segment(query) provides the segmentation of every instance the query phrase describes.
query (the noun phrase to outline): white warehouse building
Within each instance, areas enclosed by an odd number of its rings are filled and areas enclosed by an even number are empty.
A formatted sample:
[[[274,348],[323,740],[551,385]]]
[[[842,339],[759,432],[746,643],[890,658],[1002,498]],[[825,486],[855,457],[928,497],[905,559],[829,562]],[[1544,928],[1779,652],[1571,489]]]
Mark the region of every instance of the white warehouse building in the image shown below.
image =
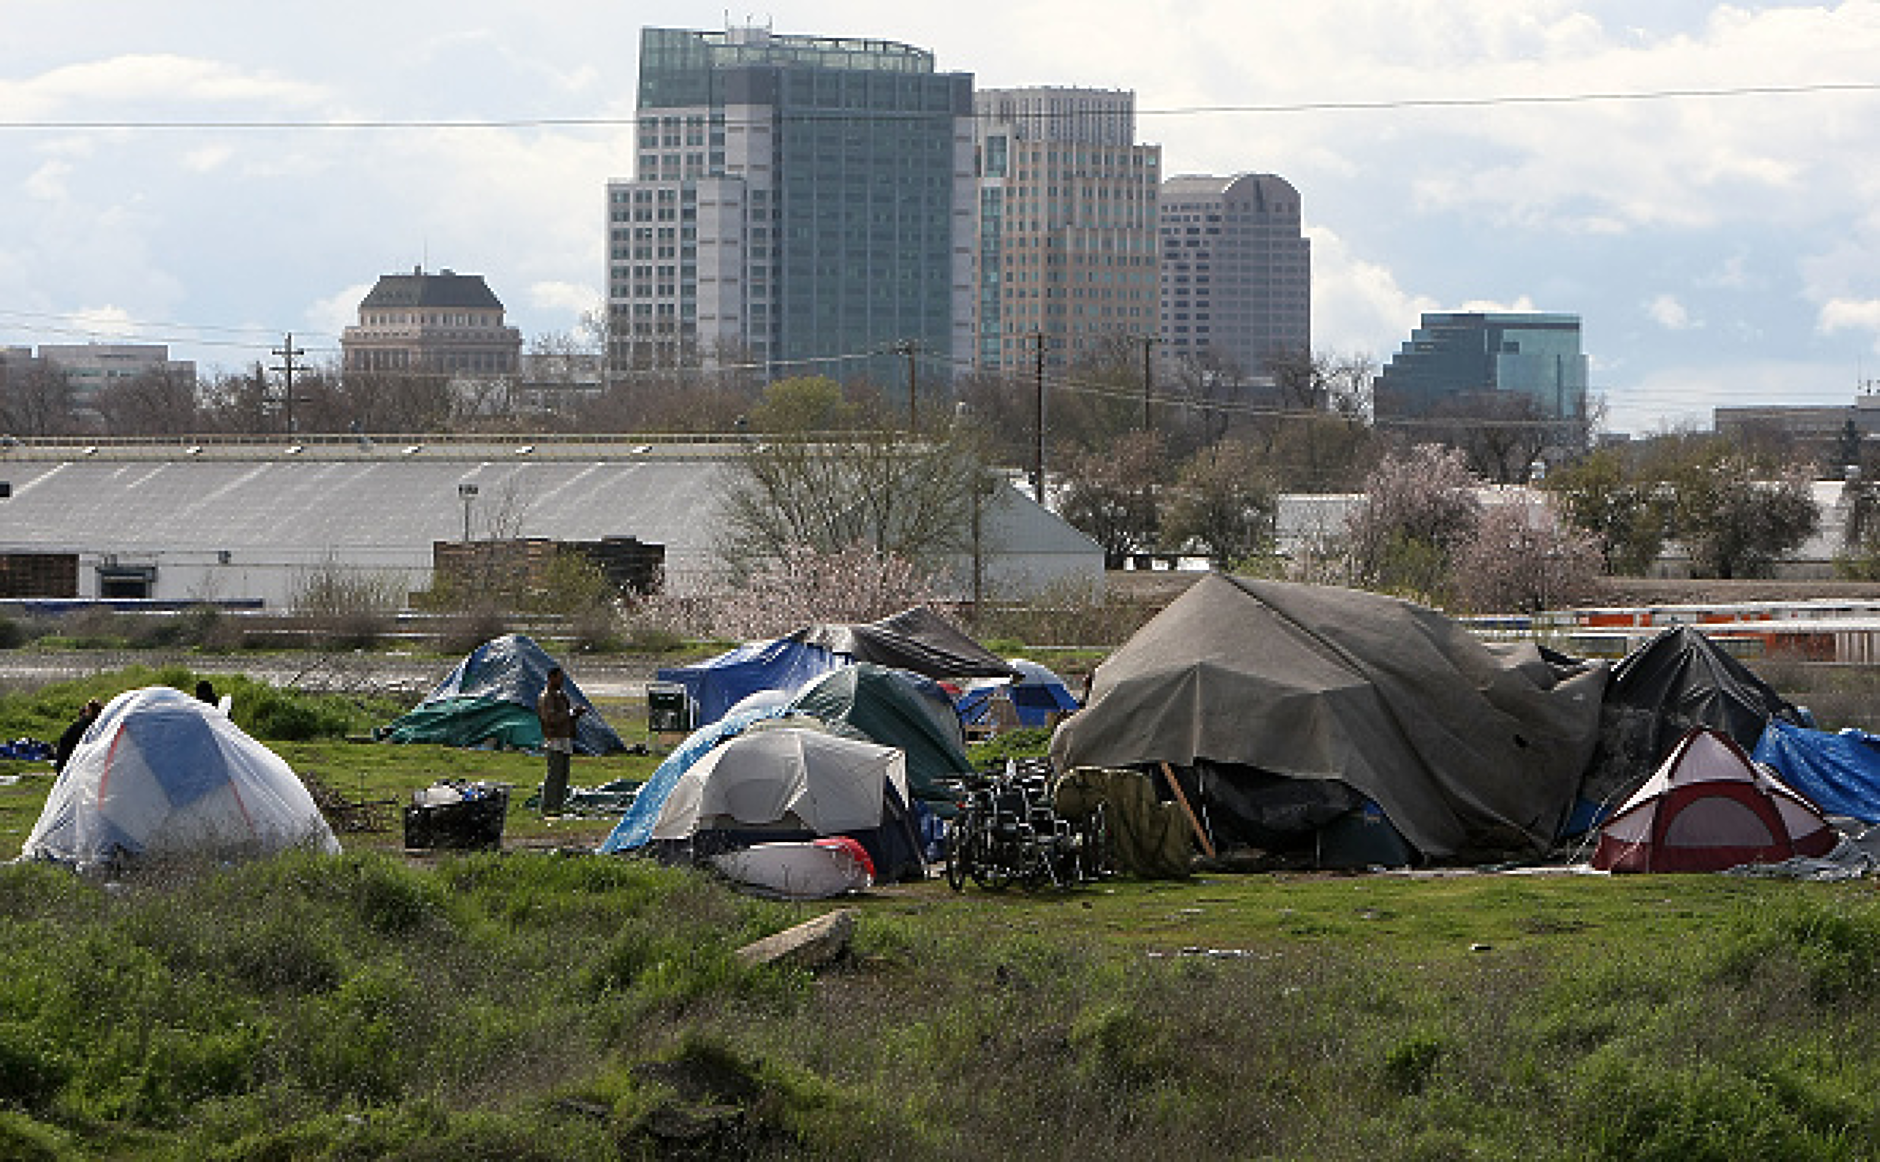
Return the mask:
[[[683,596],[708,589],[718,572],[717,519],[723,475],[742,445],[730,441],[650,444],[620,439],[533,436],[370,440],[354,437],[156,443],[0,442],[0,598],[240,602],[285,609],[313,575],[338,569],[394,579],[407,592],[428,588],[438,543],[526,538],[572,543],[630,539],[663,549],[665,589]],[[1102,583],[1103,554],[1094,542],[1008,484],[982,512],[979,552],[985,594],[1007,597],[1066,583],[1097,589]],[[971,593],[972,558],[967,552],[953,570],[958,598]]]

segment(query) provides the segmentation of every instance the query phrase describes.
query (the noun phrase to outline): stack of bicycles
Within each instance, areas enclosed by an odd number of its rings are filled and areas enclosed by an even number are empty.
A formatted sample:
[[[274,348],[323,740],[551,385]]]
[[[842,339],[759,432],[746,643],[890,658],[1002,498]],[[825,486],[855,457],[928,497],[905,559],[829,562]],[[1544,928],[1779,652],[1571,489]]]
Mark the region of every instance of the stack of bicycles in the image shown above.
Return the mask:
[[[1111,873],[1107,825],[1102,805],[1075,819],[1063,817],[1054,808],[1051,796],[1051,773],[1047,760],[1008,762],[1005,768],[963,779],[955,817],[947,822],[945,841],[947,877],[951,888],[961,892],[969,879],[983,889],[998,892],[1016,883],[1029,890],[1048,886],[1062,888],[1095,880]]]

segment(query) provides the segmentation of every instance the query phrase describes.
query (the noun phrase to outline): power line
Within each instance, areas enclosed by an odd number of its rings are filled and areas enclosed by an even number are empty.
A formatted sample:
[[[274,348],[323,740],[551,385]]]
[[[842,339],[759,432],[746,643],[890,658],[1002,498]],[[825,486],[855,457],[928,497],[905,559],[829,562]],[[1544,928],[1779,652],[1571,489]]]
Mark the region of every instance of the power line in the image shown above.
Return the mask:
[[[1150,118],[1225,115],[1288,115],[1331,112],[1373,112],[1672,101],[1677,100],[1871,93],[1880,92],[1880,82],[1818,82],[1789,85],[1752,85],[1672,88],[1634,91],[1596,90],[1573,93],[1492,94],[1476,97],[1429,97],[1180,106],[1136,109],[1135,117]],[[191,119],[185,120],[0,118],[0,129],[79,131],[225,130],[230,131],[336,130],[351,131],[446,130],[611,129],[637,126],[643,118],[637,113],[623,116],[554,116],[510,118],[356,119]],[[781,115],[783,122],[912,122],[954,117],[948,112],[873,110],[800,110]],[[1072,118],[1079,113],[1043,111],[1023,114],[1026,119]],[[974,119],[997,120],[992,114],[974,114]]]

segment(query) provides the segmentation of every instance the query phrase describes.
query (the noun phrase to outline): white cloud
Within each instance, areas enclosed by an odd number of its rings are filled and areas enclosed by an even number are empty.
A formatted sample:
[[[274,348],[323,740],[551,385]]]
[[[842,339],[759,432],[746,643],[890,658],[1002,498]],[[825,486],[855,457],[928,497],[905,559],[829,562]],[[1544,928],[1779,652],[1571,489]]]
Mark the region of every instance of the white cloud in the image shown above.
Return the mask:
[[[73,168],[70,162],[59,160],[52,160],[40,164],[25,180],[22,186],[29,197],[44,201],[62,201],[69,195],[66,180]]]
[[[1700,322],[1693,320],[1687,308],[1676,296],[1667,293],[1658,295],[1645,304],[1646,313],[1655,322],[1666,330],[1680,331],[1702,326]]]
[[[583,313],[600,310],[603,305],[603,292],[594,286],[569,282],[544,281],[533,284],[528,289],[528,299],[532,306],[545,310],[565,312],[577,318]]]
[[[1823,304],[1818,313],[1817,327],[1823,334],[1831,334],[1845,330],[1871,331],[1880,337],[1880,299],[1860,300],[1837,298]]]
[[[358,283],[341,289],[329,297],[317,300],[306,309],[305,318],[315,331],[336,340],[346,327],[358,324],[360,304],[375,284],[376,279],[371,282]]]

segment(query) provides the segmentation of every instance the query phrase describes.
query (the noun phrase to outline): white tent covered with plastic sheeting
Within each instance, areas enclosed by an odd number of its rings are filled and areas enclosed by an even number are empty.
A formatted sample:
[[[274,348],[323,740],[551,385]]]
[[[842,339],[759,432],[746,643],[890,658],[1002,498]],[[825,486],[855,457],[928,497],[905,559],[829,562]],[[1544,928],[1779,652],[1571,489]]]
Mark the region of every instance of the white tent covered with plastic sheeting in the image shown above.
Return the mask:
[[[106,868],[146,859],[221,859],[273,854],[300,845],[335,854],[340,846],[303,783],[281,757],[247,734],[217,708],[170,687],[149,687],[118,694],[87,730],[52,789],[36,825],[23,846],[21,858],[69,863],[82,868]]]
[[[819,836],[874,829],[881,827],[885,811],[899,807],[886,797],[891,790],[902,805],[908,801],[904,754],[898,749],[806,729],[789,728],[749,732],[727,740],[681,775],[652,830],[654,839],[682,839],[705,827],[765,826],[789,821]]]

